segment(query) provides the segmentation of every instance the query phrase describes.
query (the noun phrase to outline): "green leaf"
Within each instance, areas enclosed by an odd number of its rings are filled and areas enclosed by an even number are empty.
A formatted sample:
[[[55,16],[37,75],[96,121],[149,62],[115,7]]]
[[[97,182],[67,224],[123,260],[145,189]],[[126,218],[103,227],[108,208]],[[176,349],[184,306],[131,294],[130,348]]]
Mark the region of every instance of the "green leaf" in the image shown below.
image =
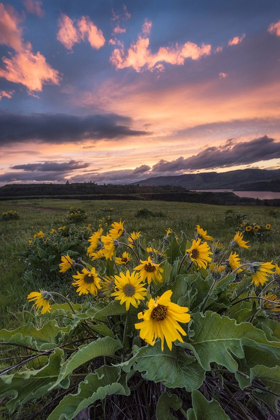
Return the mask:
[[[163,270],[162,279],[163,277],[163,283],[166,284],[170,283],[172,279],[171,273],[172,271],[173,266],[166,261],[161,267]]]
[[[170,408],[171,408],[176,411],[180,409],[182,406],[182,401],[176,394],[172,394],[170,395],[166,392],[160,396],[156,408],[156,416],[157,420],[176,420],[177,418],[178,417],[174,417],[170,410]]]
[[[188,292],[191,291],[191,286],[198,278],[201,279],[200,275],[198,274],[183,274],[176,276],[176,277],[175,281],[171,289],[173,290],[172,299],[173,302],[178,304],[183,305],[183,303],[179,303],[179,300],[183,301]]]
[[[46,394],[50,386],[54,387],[60,370],[60,366],[62,361],[63,351],[57,348],[52,355],[51,354],[47,365],[38,370],[23,370],[11,375],[4,375],[0,377],[0,398],[8,397],[12,397],[6,405],[9,411],[12,412],[20,405],[24,404],[29,401],[36,399]],[[64,383],[59,385],[67,388],[69,385],[69,380]]]
[[[93,404],[98,400],[106,398],[109,395],[115,394],[120,395],[129,395],[130,391],[128,387],[119,383],[121,369],[116,367],[103,366],[92,373],[87,375],[83,382],[79,383],[78,392],[74,394],[70,394],[63,398],[59,404],[50,415],[47,420],[71,420],[76,416],[84,409]]]
[[[261,329],[265,332],[268,339],[271,340],[280,340],[280,323],[276,321],[269,318],[262,318],[257,320],[260,322],[258,322],[257,327]]]
[[[104,317],[117,315],[121,315],[126,313],[125,305],[119,305],[121,304],[117,301],[115,300],[111,302],[106,306],[106,307],[96,312],[94,316],[92,316],[96,319],[103,319]]]
[[[113,333],[106,325],[102,325],[98,324],[95,325],[91,323],[90,326],[91,329],[95,331],[99,334],[105,337],[108,336],[114,338],[114,334]]]
[[[52,320],[48,322],[40,329],[35,328],[33,324],[29,323],[17,329],[9,331],[7,330],[0,330],[0,345],[2,340],[3,341],[35,348],[39,350],[44,350],[53,348],[61,344],[66,333],[69,331],[70,327],[63,327],[58,326],[56,320]]]
[[[216,295],[227,289],[229,284],[231,284],[234,282],[236,275],[231,273],[218,280],[215,286],[214,290],[214,294]]]
[[[254,397],[262,400],[272,408],[275,413],[278,413],[278,401],[280,397],[280,366],[276,366],[272,368],[269,368],[265,366],[256,366],[251,369],[250,376],[251,382],[255,378],[260,379],[263,384],[268,388],[268,390],[273,392],[279,395],[279,396],[274,395],[268,392],[262,391],[257,390],[253,392]]]
[[[56,383],[50,387],[50,391],[53,388],[71,373],[76,369],[91,360],[101,356],[113,356],[118,349],[122,348],[121,341],[117,340],[110,337],[104,337],[90,343],[90,344],[79,347],[79,350],[72,355],[62,364],[59,376]]]
[[[148,380],[153,381],[156,383],[160,382],[169,388],[184,388],[189,392],[200,387],[204,380],[205,373],[193,357],[188,355],[182,347],[173,346],[172,352],[166,347],[162,353],[160,343],[159,341],[153,346],[148,345],[142,348],[134,347],[135,355],[127,362],[123,364],[123,370],[128,372],[132,366],[134,370],[144,373],[143,377]]]
[[[193,351],[199,363],[205,370],[210,371],[211,369],[210,363],[215,362],[225,367],[230,371],[235,373],[238,368],[238,364],[235,358],[241,359],[245,357],[244,346],[247,346],[262,350],[267,356],[271,355],[280,358],[280,343],[275,341],[269,341],[266,337],[263,331],[246,322],[247,323],[236,324],[236,321],[225,316],[221,316],[208,310],[204,316],[199,313],[193,315],[193,322],[191,325],[194,333],[191,343],[183,343],[186,347]]]
[[[174,264],[173,263],[177,257],[182,257],[181,248],[180,250],[180,245],[177,243],[176,236],[172,231],[167,238],[169,245],[165,252],[166,255],[170,264]]]
[[[216,400],[207,401],[204,397],[200,392],[195,390],[192,394],[192,403],[193,407],[187,411],[187,419],[190,420],[231,420]]]

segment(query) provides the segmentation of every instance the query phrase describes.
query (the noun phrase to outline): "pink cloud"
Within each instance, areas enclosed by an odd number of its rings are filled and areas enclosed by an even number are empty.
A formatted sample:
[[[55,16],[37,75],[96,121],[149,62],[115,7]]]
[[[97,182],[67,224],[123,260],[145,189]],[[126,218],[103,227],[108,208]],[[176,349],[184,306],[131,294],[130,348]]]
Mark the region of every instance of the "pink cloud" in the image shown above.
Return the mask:
[[[86,40],[90,43],[91,47],[97,49],[101,48],[105,43],[105,39],[101,30],[98,29],[90,20],[87,16],[82,16],[77,22],[77,29],[74,25],[74,21],[66,15],[62,14],[59,20],[59,30],[57,36],[57,38],[67,49],[72,50],[74,44],[79,43]]]
[[[228,46],[232,46],[240,44],[242,42],[246,35],[245,34],[241,34],[243,35],[239,37],[240,36],[237,36],[233,38],[228,42]]]
[[[101,30],[100,30],[92,23],[88,17],[82,16],[82,17],[78,22],[78,26],[81,36],[82,40],[83,40],[87,39],[89,42],[92,48],[99,49],[105,44],[105,39]]]
[[[151,21],[148,21],[147,18],[142,26],[142,33],[145,35],[149,35],[151,33],[152,23]]]
[[[44,15],[44,11],[42,8],[42,1],[38,0],[23,0],[23,4],[25,8],[30,14],[34,14],[40,17],[43,17]]]
[[[227,77],[227,73],[221,72],[219,74],[219,78],[221,79],[225,79]]]
[[[280,37],[280,19],[279,21],[275,23],[271,23],[269,27],[268,28],[268,32],[272,33],[270,34],[275,34],[275,35]]]
[[[40,92],[45,83],[59,84],[59,72],[51,67],[46,61],[45,57],[39,52],[33,54],[31,42],[24,42],[22,35],[22,28],[18,27],[21,20],[12,6],[4,6],[1,2],[0,5],[0,43],[12,48],[16,52],[13,54],[9,52],[9,57],[1,57],[5,67],[0,69],[0,78],[4,78],[9,81],[15,83],[19,83],[27,87],[28,93],[31,94],[35,91]]]
[[[4,69],[0,69],[0,76],[11,82],[22,84],[27,87],[29,94],[33,91],[41,92],[42,90],[43,84],[50,83],[58,85],[60,80],[58,71],[53,69],[46,61],[45,57],[38,51],[35,55],[28,47],[18,52],[10,58],[4,57],[2,59],[5,65]]]
[[[80,37],[78,32],[76,28],[74,27],[73,20],[66,15],[65,14],[61,14],[61,15],[58,22],[59,28],[58,35],[57,33],[57,38],[67,49],[72,50],[73,45],[80,42]]]
[[[125,28],[121,28],[119,25],[119,23],[113,30],[114,33],[117,34],[126,33],[126,29]]]
[[[0,2],[0,44],[6,45],[12,48],[17,51],[21,49],[22,45],[22,28],[19,28],[18,26],[22,19],[20,17],[16,12],[13,7],[8,5],[4,6],[4,4]]]
[[[14,93],[14,91],[6,91],[2,90],[2,92],[0,89],[0,100],[4,97],[9,98],[7,99],[11,99]]]
[[[151,22],[146,21],[143,26],[143,33],[139,35],[137,41],[131,44],[127,52],[125,51],[124,47],[115,48],[110,58],[111,63],[118,69],[121,69],[131,67],[138,72],[142,70],[152,70],[158,63],[165,62],[174,65],[184,65],[185,59],[189,58],[193,60],[197,60],[204,55],[210,55],[211,51],[211,45],[202,44],[200,47],[196,44],[191,42],[187,42],[182,45],[177,44],[173,47],[160,47],[157,53],[153,54],[149,48],[149,39],[147,36],[151,27]]]
[[[131,14],[128,12],[127,7],[124,3],[123,5],[124,15],[124,19],[127,20],[131,18]]]
[[[213,52],[218,53],[223,51],[223,47],[222,46],[218,46],[215,50],[215,51]]]

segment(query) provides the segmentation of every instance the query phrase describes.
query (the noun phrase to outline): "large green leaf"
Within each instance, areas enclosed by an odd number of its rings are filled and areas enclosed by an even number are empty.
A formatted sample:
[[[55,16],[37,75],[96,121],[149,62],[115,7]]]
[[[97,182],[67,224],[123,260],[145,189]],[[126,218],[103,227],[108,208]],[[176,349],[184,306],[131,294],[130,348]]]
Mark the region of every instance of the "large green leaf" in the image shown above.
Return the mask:
[[[65,396],[48,418],[48,420],[71,420],[80,412],[84,409],[93,404],[98,400],[106,398],[109,395],[115,394],[120,395],[129,395],[130,391],[128,387],[123,385],[119,382],[121,369],[116,367],[102,366],[93,373],[89,374],[79,385],[77,393]]]
[[[253,392],[254,397],[260,399],[271,406],[270,407],[275,411],[273,412],[278,413],[278,401],[280,397],[280,366],[276,366],[272,368],[269,368],[265,366],[256,366],[251,369],[250,376],[251,382],[255,378],[260,379],[267,389],[278,395],[278,396],[268,392],[257,390]]]
[[[91,360],[101,356],[113,356],[118,349],[122,348],[121,341],[117,340],[110,337],[104,337],[92,342],[89,344],[82,346],[62,364],[59,376],[56,383],[50,387],[50,389],[54,388],[60,382],[76,369]]]
[[[160,342],[158,342],[153,346],[148,345],[142,348],[134,347],[135,355],[127,362],[123,364],[123,369],[128,372],[132,366],[134,370],[144,373],[143,374],[144,378],[157,383],[160,382],[169,388],[184,388],[189,392],[200,387],[204,380],[205,373],[204,371],[195,360],[195,358],[187,354],[183,348],[174,346],[171,352],[167,347],[162,353]]]
[[[171,413],[170,408],[171,408],[176,411],[180,409],[182,406],[182,400],[175,394],[171,394],[171,395],[166,392],[160,396],[156,408],[156,416],[157,420],[176,420],[177,418]]]
[[[200,392],[195,390],[192,394],[192,403],[193,407],[187,411],[187,419],[190,420],[231,420],[216,400],[207,401],[204,397]]]
[[[57,346],[62,342],[65,335],[70,329],[70,327],[59,327],[56,320],[51,320],[45,324],[42,328],[38,329],[31,323],[29,323],[15,330],[7,331],[9,330],[0,330],[0,347],[1,345],[1,341],[3,341],[35,348],[39,350],[44,350],[53,348]]]
[[[12,397],[6,405],[9,411],[13,412],[19,405],[43,396],[48,390],[50,386],[54,387],[58,377],[62,360],[63,352],[61,349],[57,348],[50,356],[49,361],[42,369],[34,370],[26,369],[11,375],[4,375],[0,377],[0,398],[8,397]],[[67,388],[69,385],[69,381],[67,380],[59,385]]]
[[[120,315],[125,314],[126,312],[125,305],[119,305],[121,304],[117,301],[116,300],[112,301],[105,307],[96,312],[94,316],[94,319],[101,320],[105,317],[109,316]]]
[[[207,371],[211,370],[210,362],[215,362],[220,365],[224,366],[232,372],[236,372],[238,365],[236,358],[241,359],[245,357],[244,346],[247,346],[262,350],[268,355],[270,354],[275,357],[280,357],[280,343],[275,341],[269,341],[263,331],[246,322],[246,323],[237,324],[236,321],[224,316],[219,316],[218,314],[208,311],[204,316],[199,313],[193,315],[191,327],[194,333],[190,343],[183,343],[186,347],[193,351],[200,365]]]

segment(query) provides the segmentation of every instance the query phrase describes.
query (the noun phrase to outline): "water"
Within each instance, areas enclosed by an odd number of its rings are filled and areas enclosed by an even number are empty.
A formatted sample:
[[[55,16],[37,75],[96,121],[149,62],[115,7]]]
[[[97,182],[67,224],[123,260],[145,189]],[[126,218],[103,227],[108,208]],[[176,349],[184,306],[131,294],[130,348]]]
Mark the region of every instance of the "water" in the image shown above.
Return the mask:
[[[229,189],[214,189],[212,190],[196,190],[194,191],[201,192],[232,192],[236,195],[240,197],[245,197],[252,198],[257,199],[255,198],[262,199],[280,199],[280,192],[262,191],[236,191]]]

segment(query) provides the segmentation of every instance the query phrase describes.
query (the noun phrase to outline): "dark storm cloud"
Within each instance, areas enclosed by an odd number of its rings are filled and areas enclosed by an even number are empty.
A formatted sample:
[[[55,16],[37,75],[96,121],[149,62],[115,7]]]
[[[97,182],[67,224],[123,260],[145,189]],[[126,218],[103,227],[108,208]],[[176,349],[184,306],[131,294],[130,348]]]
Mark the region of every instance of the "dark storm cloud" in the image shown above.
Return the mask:
[[[162,160],[153,166],[152,172],[166,172],[173,171],[206,169],[222,167],[230,167],[245,164],[249,164],[263,160],[267,160],[275,158],[280,158],[280,142],[275,142],[275,139],[269,137],[265,135],[265,136],[255,139],[249,142],[234,143],[231,138],[225,145],[217,147],[209,147],[202,152],[194,156],[185,159],[182,157],[170,162]]]
[[[134,175],[139,174],[145,173],[146,172],[150,170],[151,169],[150,166],[146,165],[141,165],[141,166],[134,169],[133,172]]]
[[[4,174],[0,175],[0,181],[1,183],[12,182],[21,182],[19,181],[27,182],[31,182],[35,181],[40,182],[62,182],[66,180],[65,177],[66,173],[62,173],[34,172],[9,172]]]
[[[99,115],[90,115],[85,117],[62,114],[43,114],[21,115],[2,113],[0,115],[0,145],[30,141],[41,142],[53,144],[57,144],[87,140],[112,139],[119,139],[125,137],[147,135],[148,131],[139,131],[130,129],[129,126],[132,122],[131,118],[120,116],[115,114]]]
[[[28,164],[18,165],[12,166],[11,169],[12,169],[35,172],[66,172],[78,169],[83,169],[88,167],[89,165],[88,163],[84,163],[80,161],[70,160],[72,161],[59,163],[57,162],[48,161],[41,163]]]

